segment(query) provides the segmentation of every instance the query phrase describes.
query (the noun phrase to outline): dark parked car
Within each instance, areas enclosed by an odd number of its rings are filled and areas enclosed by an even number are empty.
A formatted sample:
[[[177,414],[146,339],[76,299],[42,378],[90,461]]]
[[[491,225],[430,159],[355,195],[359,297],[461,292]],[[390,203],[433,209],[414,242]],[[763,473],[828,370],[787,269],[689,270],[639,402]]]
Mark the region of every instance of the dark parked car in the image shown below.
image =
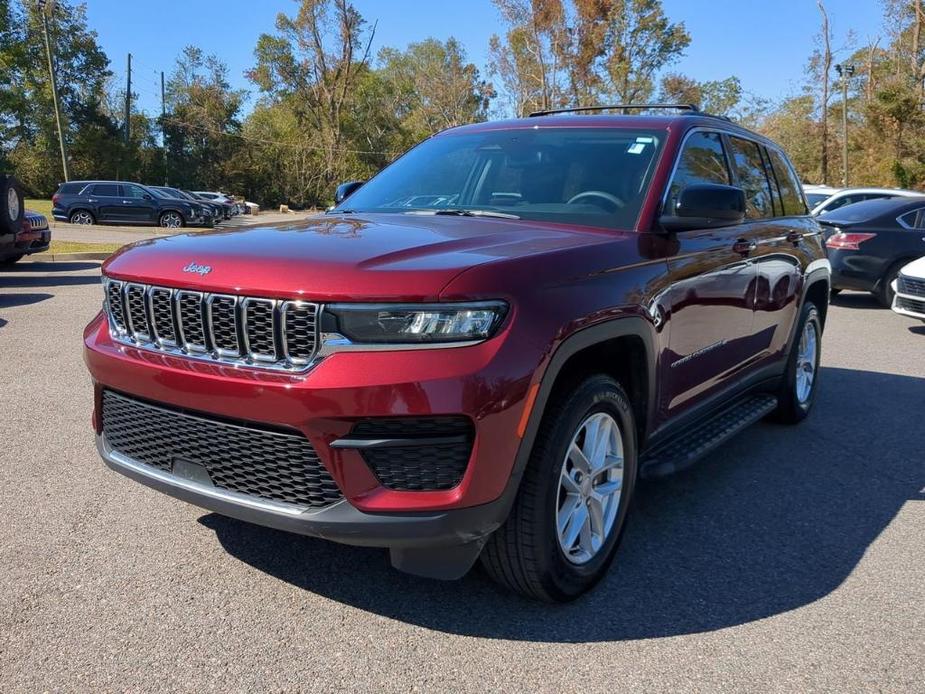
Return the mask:
[[[46,217],[39,213],[25,209],[22,193],[13,179],[3,175],[0,179],[1,188],[0,195],[0,246],[0,265],[11,265],[26,255],[42,252],[49,249],[51,234]]]
[[[168,197],[196,202],[206,207],[210,212],[210,218],[207,222],[207,226],[213,226],[215,222],[221,221],[225,216],[225,211],[224,206],[220,203],[208,200],[201,200],[188,191],[166,186],[149,186],[151,189]]]
[[[54,218],[76,224],[110,223],[156,225],[171,228],[204,224],[206,220],[206,207],[198,202],[162,197],[141,184],[116,181],[81,181],[62,184],[52,198]]]
[[[192,191],[192,195],[202,201],[206,201],[221,205],[224,212],[225,219],[229,219],[239,212],[237,205],[234,200],[220,193],[204,191]]]
[[[221,220],[222,216],[221,210],[216,210],[215,206],[205,201],[199,201],[177,190],[167,187],[145,186],[161,199],[170,200],[176,200],[184,202],[192,202],[202,207],[202,221],[197,224],[190,224],[190,226],[204,226],[210,228],[214,226],[216,219]]]
[[[770,414],[786,424],[804,420],[813,405],[831,282],[820,229],[809,213],[794,169],[776,144],[728,121],[692,110],[680,116],[542,115],[456,128],[426,140],[361,186],[341,187],[333,212],[281,228],[255,228],[177,236],[122,248],[102,266],[106,306],[84,331],[85,358],[95,386],[94,424],[99,452],[110,467],[146,485],[222,514],[281,529],[351,544],[390,548],[392,564],[406,572],[447,579],[463,576],[480,556],[492,577],[522,594],[545,600],[571,600],[598,582],[614,558],[638,478],[666,475],[689,465],[746,426]]]
[[[834,291],[848,289],[872,292],[883,306],[890,307],[894,297],[893,283],[903,266],[925,254],[925,196],[871,200],[846,206],[817,218],[826,230],[828,255],[832,266],[832,286]]]

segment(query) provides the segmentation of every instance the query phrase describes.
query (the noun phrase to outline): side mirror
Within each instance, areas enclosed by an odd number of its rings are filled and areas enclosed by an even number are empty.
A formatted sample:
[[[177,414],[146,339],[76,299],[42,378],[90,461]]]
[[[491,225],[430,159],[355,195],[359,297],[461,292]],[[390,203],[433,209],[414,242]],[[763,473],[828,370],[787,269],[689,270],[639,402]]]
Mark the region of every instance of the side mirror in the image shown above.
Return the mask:
[[[725,227],[742,223],[745,217],[746,207],[744,191],[738,187],[716,184],[693,184],[682,189],[672,210],[665,210],[658,223],[665,231],[679,231]]]
[[[350,181],[338,185],[335,191],[334,200],[335,205],[339,204],[363,185],[366,181]]]

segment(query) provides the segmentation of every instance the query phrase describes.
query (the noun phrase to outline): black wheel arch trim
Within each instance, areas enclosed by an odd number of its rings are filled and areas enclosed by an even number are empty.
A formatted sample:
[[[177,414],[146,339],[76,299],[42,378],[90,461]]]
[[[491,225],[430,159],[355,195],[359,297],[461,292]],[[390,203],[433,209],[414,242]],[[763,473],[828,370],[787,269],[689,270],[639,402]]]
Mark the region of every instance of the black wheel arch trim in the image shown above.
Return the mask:
[[[580,351],[611,340],[623,337],[634,337],[641,340],[644,347],[647,370],[646,379],[646,428],[653,422],[657,400],[656,383],[656,341],[653,324],[638,316],[625,316],[587,327],[574,333],[561,342],[552,355],[543,374],[514,462],[510,479],[502,497],[508,510],[513,502],[532,450],[544,414],[557,379],[569,359]],[[642,450],[644,441],[637,441],[637,450]]]

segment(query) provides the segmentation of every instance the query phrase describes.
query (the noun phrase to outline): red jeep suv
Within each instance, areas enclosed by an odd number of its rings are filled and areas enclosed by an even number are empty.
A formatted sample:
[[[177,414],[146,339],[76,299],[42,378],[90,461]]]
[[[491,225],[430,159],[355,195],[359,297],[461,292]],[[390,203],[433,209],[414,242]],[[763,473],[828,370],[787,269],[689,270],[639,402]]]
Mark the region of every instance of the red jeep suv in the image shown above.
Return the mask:
[[[125,247],[103,265],[104,310],[85,328],[85,357],[95,385],[94,423],[99,451],[109,467],[146,485],[220,514],[338,542],[388,548],[395,568],[423,576],[451,579],[463,576],[480,556],[489,574],[518,593],[550,601],[573,599],[599,581],[615,555],[638,478],[664,475],[685,467],[749,424],[769,415],[792,424],[806,417],[814,399],[831,276],[819,226],[810,216],[793,166],[774,142],[689,106],[658,116],[649,107],[644,116],[544,112],[529,118],[454,128],[428,139],[367,182],[341,185],[336,206],[325,215],[284,226],[178,235]]]

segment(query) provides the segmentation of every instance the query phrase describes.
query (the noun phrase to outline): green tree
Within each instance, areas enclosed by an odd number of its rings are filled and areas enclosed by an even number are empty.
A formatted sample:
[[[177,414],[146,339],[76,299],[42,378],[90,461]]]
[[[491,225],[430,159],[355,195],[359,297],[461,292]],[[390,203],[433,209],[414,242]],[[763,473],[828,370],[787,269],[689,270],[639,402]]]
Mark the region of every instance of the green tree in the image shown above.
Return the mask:
[[[443,129],[485,119],[493,90],[490,84],[481,79],[477,67],[467,62],[464,49],[453,37],[444,43],[431,38],[411,45],[404,51],[386,47],[380,51],[378,76],[386,85],[388,102],[381,105],[389,105],[403,131],[404,143],[411,144],[418,142]]]
[[[40,13],[36,4],[19,0],[0,0],[0,151],[29,190],[36,194],[51,194],[62,177],[50,81],[48,75]],[[110,138],[120,127],[105,111],[106,85],[111,76],[108,59],[98,44],[96,34],[87,27],[85,7],[65,0],[59,0],[49,21],[49,30],[56,54],[56,64],[65,140],[69,146],[71,176],[78,177],[114,175],[122,151],[112,152]]]

